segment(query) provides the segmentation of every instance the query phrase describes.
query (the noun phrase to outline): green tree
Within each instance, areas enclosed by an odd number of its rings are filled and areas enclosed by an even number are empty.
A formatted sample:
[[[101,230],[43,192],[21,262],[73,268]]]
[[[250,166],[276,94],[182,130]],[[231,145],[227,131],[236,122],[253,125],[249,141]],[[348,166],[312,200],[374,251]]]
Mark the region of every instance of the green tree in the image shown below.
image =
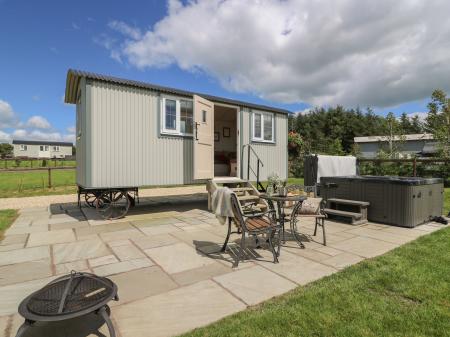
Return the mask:
[[[13,156],[13,152],[14,148],[11,144],[5,143],[1,143],[0,146],[0,157],[3,159],[8,157],[12,157]]]
[[[450,99],[443,90],[435,90],[432,94],[430,103],[428,105],[429,112],[426,121],[426,125],[427,131],[433,134],[434,138],[438,143],[439,155],[445,158],[450,158]]]

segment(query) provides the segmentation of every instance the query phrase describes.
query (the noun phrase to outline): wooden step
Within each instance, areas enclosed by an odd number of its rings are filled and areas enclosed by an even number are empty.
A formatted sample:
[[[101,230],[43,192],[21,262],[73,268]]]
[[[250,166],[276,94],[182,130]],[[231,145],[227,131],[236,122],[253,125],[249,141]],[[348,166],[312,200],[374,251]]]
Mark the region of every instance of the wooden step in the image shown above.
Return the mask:
[[[325,208],[324,211],[326,214],[330,214],[339,216],[348,217],[355,219],[359,219],[362,218],[362,214],[361,213],[357,213],[345,211],[337,210],[335,209]]]
[[[237,187],[235,188],[230,188],[232,191],[237,192],[253,191],[255,190],[251,187]]]
[[[259,196],[255,195],[247,195],[243,196],[240,196],[236,197],[242,202],[258,201],[260,199]]]
[[[210,180],[212,183],[221,184],[225,184],[242,183],[246,183],[249,181],[247,180],[235,177],[218,177]]]
[[[341,204],[342,204],[358,206],[369,206],[370,204],[369,202],[352,200],[342,199],[334,198],[330,198],[326,200],[330,203]]]

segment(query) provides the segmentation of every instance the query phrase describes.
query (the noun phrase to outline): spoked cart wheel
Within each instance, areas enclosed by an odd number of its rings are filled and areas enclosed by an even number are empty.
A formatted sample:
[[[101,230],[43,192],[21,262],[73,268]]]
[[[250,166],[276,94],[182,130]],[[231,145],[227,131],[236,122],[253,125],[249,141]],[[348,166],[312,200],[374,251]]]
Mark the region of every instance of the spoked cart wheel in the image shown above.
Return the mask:
[[[85,203],[88,207],[92,208],[96,208],[96,201],[98,197],[101,194],[98,192],[89,192],[85,194]]]
[[[131,198],[126,190],[105,190],[96,198],[95,202],[95,206],[97,211],[104,219],[113,220],[118,219],[124,217],[127,213],[129,209],[131,202],[130,200]]]

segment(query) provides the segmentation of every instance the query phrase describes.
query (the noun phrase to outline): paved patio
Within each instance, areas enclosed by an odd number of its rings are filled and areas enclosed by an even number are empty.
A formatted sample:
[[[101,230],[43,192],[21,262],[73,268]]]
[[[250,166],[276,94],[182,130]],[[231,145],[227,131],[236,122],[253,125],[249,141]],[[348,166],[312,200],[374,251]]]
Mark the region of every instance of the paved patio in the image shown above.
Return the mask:
[[[173,336],[207,324],[327,275],[367,258],[377,256],[428,233],[440,229],[442,225],[431,223],[412,229],[401,228],[372,223],[356,226],[326,221],[328,246],[323,247],[321,234],[313,238],[313,222],[304,222],[301,228],[306,248],[301,250],[294,241],[290,241],[281,249],[280,264],[272,264],[272,254],[264,249],[249,248],[246,253],[249,260],[240,263],[238,268],[232,268],[237,250],[237,236],[232,237],[230,248],[226,253],[217,253],[225,237],[226,227],[220,225],[213,215],[206,210],[206,194],[193,191],[189,194],[142,198],[140,204],[126,218],[115,221],[100,220],[92,210],[84,208],[81,212],[74,203],[58,203],[45,207],[22,208],[19,217],[8,231],[0,247],[0,336],[13,337],[23,320],[17,313],[17,306],[24,297],[58,276],[74,269],[108,276],[116,282],[119,288],[120,301],[112,304],[112,317],[118,337]],[[25,336],[75,336],[99,336],[97,329],[107,337],[109,333],[94,314],[86,318],[51,325],[39,324]]]

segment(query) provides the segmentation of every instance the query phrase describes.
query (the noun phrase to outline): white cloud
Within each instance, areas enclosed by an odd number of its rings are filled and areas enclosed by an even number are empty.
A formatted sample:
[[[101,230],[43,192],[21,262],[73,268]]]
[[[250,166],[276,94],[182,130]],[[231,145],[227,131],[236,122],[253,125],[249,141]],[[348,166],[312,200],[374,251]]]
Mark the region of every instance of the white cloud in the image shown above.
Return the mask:
[[[17,115],[14,111],[11,105],[6,101],[0,99],[0,128],[14,127],[16,125],[18,120]]]
[[[113,20],[108,23],[108,27],[132,39],[137,40],[141,38],[142,34],[139,28],[131,26],[122,21]]]
[[[67,132],[72,133],[70,134],[75,134],[76,130],[75,126],[71,126],[66,128]]]
[[[411,112],[413,113],[409,113],[406,115],[410,118],[414,118],[412,117],[418,116],[418,118],[421,122],[425,122],[428,115],[428,113],[426,112]]]
[[[20,121],[17,114],[9,103],[0,99],[0,142],[9,142],[14,139],[37,140],[67,141],[74,142],[75,140],[75,132],[71,127],[67,129],[67,133],[61,133],[53,129],[48,120],[42,116],[35,115],[31,117],[25,122]]]
[[[40,95],[33,95],[32,98],[33,101],[40,101],[41,98]]]
[[[75,30],[80,30],[80,26],[77,24],[73,22],[72,23],[72,28]]]
[[[314,105],[332,105],[388,107],[428,97],[435,87],[450,91],[450,50],[447,45],[450,40],[450,2],[443,0],[428,1],[382,0],[374,2],[355,0],[318,1],[298,0],[227,0],[202,0],[183,2],[176,0],[169,0],[167,15],[144,33],[118,20],[110,27],[126,35],[116,45],[123,57],[114,57],[142,69],[168,66],[174,64],[186,71],[201,71],[219,80],[224,87],[230,90],[253,93],[265,98],[282,102],[307,102]]]
[[[311,108],[306,108],[303,110],[297,111],[293,114],[298,115],[305,115],[309,114],[314,110]]]
[[[0,130],[0,141],[11,141],[12,139],[31,140],[35,140],[58,141],[65,141],[74,143],[75,139],[75,135],[71,133],[65,134],[61,134],[60,132],[52,131],[33,130],[21,129],[16,129],[10,133]]]
[[[7,133],[1,130],[0,131],[0,142],[10,142],[12,140],[10,134]]]
[[[27,127],[32,128],[45,129],[49,129],[51,128],[51,124],[49,123],[47,119],[41,116],[36,115],[31,117],[30,117],[26,123]]]

